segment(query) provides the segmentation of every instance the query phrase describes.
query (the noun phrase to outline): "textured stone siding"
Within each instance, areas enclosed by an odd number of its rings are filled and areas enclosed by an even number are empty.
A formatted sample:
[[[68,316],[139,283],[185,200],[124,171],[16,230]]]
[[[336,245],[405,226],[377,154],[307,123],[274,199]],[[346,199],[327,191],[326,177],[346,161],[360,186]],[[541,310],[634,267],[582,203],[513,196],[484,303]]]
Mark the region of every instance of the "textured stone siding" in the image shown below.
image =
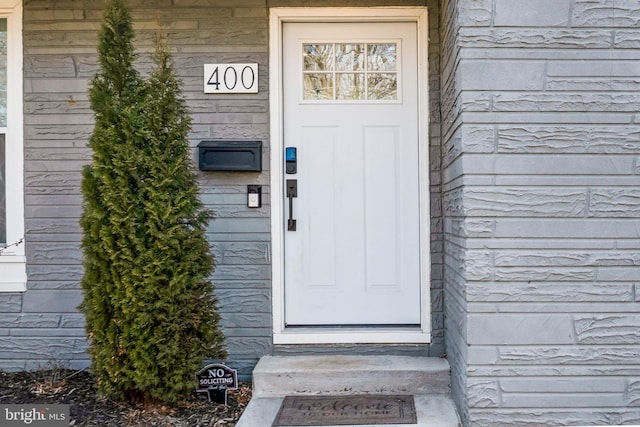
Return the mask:
[[[444,353],[443,243],[440,168],[438,1],[430,0],[429,114],[431,142],[433,343],[429,346],[342,346],[317,348],[284,346],[275,350],[272,344],[269,150],[268,35],[268,6],[408,6],[425,5],[421,0],[306,2],[283,0],[267,3],[263,0],[152,0],[131,0],[140,68],[145,72],[150,66],[150,54],[158,30],[162,29],[171,48],[193,118],[193,127],[190,137],[196,162],[196,144],[205,139],[255,139],[264,141],[263,173],[199,173],[203,202],[217,213],[209,228],[209,235],[217,261],[214,279],[230,356],[229,362],[246,379],[259,357],[277,351],[284,353],[307,352],[375,353],[379,352],[439,356]],[[81,169],[92,157],[86,145],[92,130],[93,116],[87,97],[89,83],[97,68],[97,34],[101,23],[103,2],[91,0],[31,0],[24,2],[25,174],[28,289],[26,293],[0,293],[0,369],[36,368],[52,362],[75,367],[88,365],[83,318],[76,309],[82,297],[79,285],[82,274],[81,231],[78,224],[82,200],[80,191]],[[217,63],[258,62],[260,77],[258,94],[210,96],[202,93],[202,64]],[[247,184],[263,185],[263,206],[259,209],[246,208]]]
[[[451,367],[451,384],[452,396],[457,404],[459,415],[463,421],[468,420],[468,406],[466,398],[467,354],[466,342],[467,306],[465,299],[464,278],[460,276],[464,249],[461,242],[475,233],[472,226],[461,217],[452,214],[451,210],[456,208],[456,200],[460,201],[462,184],[461,179],[461,170],[454,170],[449,167],[452,160],[460,156],[463,151],[476,151],[469,145],[472,144],[483,152],[492,148],[482,149],[483,143],[478,141],[487,140],[491,135],[475,138],[467,138],[469,130],[460,126],[462,107],[462,99],[458,85],[460,73],[460,61],[458,48],[460,27],[463,22],[484,21],[483,12],[471,5],[466,9],[461,9],[461,4],[455,0],[443,0],[441,4],[440,15],[441,63],[442,159],[442,168],[444,231],[444,250],[445,265],[444,269],[445,331],[446,354]]]
[[[145,73],[150,67],[150,54],[158,30],[162,29],[171,48],[193,121],[190,138],[196,163],[196,144],[205,139],[255,139],[264,141],[263,173],[199,173],[203,202],[217,213],[208,232],[217,261],[214,279],[232,364],[241,375],[248,376],[258,357],[271,352],[271,330],[269,198],[268,57],[268,14],[264,1],[133,1],[129,2],[132,8],[140,68]],[[88,362],[83,317],[75,310],[82,298],[79,283],[82,274],[81,231],[78,224],[82,199],[80,192],[81,168],[92,156],[86,145],[92,130],[93,116],[87,97],[88,85],[97,68],[97,33],[101,24],[103,1],[34,0],[24,3],[25,101],[25,170],[28,289],[24,294],[0,295],[0,313],[0,334],[2,350],[0,368],[15,369],[39,367],[50,361],[72,366],[86,366]],[[258,62],[260,71],[259,94],[211,96],[202,92],[202,65],[213,62]],[[247,184],[263,184],[263,206],[258,209],[246,208]]]
[[[450,0],[445,18],[452,21],[443,30],[452,40],[443,44],[452,87],[444,86],[443,109],[446,105],[443,158],[447,308],[456,307],[447,312],[447,351],[454,367],[453,388],[465,423],[475,426],[519,426],[621,424],[640,424],[638,385],[640,374],[640,302],[637,283],[640,276],[640,207],[638,155],[640,108],[640,45],[639,41],[640,3],[634,0],[611,1],[603,0]],[[466,341],[454,337],[463,333]]]

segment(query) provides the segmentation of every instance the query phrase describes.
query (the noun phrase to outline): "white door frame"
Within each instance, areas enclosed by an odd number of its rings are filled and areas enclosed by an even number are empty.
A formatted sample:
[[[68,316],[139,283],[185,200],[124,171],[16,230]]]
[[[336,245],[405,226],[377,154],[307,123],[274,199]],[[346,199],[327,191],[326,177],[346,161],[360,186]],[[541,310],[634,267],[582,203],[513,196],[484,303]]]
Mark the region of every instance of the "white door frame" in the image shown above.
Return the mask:
[[[274,344],[384,343],[429,343],[431,339],[430,278],[430,243],[428,117],[428,94],[427,9],[422,7],[372,7],[368,8],[270,8],[269,74],[270,114],[270,169],[272,265],[272,288],[273,334]],[[301,328],[289,329],[285,327],[284,304],[284,227],[283,184],[284,172],[283,149],[284,145],[283,136],[282,62],[282,28],[284,22],[397,22],[402,21],[417,22],[419,116],[420,202],[421,298],[421,326],[414,328],[335,328]]]

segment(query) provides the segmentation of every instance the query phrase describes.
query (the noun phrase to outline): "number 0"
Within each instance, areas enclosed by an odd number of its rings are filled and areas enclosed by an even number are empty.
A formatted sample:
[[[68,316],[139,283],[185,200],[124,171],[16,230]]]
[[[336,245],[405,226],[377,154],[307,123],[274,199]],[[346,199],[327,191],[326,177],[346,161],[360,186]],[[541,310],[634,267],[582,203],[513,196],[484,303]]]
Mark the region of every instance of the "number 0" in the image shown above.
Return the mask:
[[[255,74],[253,70],[250,66],[245,66],[242,71],[241,76],[241,81],[244,88],[248,90],[252,88],[255,82]]]

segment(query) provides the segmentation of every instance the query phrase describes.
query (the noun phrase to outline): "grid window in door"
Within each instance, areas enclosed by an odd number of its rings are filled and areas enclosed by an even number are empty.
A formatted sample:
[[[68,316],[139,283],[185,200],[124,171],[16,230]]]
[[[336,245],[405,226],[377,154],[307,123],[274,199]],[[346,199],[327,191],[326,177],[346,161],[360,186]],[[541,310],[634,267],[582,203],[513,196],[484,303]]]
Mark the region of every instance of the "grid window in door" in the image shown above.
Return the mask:
[[[330,101],[398,101],[399,51],[399,42],[384,43],[303,43],[303,97],[305,101],[317,100]]]

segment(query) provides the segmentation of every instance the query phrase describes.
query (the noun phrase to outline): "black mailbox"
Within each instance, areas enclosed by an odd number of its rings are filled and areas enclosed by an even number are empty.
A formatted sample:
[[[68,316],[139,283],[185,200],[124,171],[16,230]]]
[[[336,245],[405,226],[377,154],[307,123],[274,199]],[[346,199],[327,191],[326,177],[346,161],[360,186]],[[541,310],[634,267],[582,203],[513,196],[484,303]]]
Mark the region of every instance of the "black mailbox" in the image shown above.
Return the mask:
[[[199,169],[203,171],[226,171],[259,172],[262,170],[262,141],[258,141],[216,140],[217,141],[203,141],[198,144],[199,156]]]

